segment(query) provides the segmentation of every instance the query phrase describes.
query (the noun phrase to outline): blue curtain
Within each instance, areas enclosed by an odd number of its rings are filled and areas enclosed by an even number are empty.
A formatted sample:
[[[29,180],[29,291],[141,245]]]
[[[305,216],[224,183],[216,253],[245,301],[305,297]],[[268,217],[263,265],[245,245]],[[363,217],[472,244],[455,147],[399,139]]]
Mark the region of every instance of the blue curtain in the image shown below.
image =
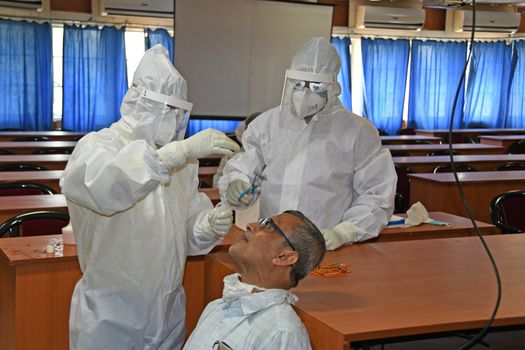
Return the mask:
[[[507,128],[525,128],[525,105],[524,101],[525,93],[525,40],[515,41],[514,47],[513,64],[513,70],[511,86],[509,94],[509,100],[506,119],[503,126]]]
[[[462,73],[466,56],[467,42],[449,42],[412,40],[411,69],[409,103],[408,126],[413,128],[428,129],[443,129],[448,128],[454,96]],[[454,128],[459,128],[463,117],[463,106],[464,84],[462,84],[456,107],[454,118]]]
[[[341,61],[341,68],[337,78],[339,83],[341,86],[341,93],[339,97],[344,107],[349,110],[352,110],[351,95],[351,89],[350,56],[349,50],[350,46],[350,40],[348,37],[342,38],[336,37],[332,37],[332,44],[336,49],[340,57]]]
[[[81,27],[65,25],[63,49],[64,60],[63,77],[63,119],[62,124],[64,129],[76,131],[93,131],[107,127],[120,118],[120,105],[127,88],[126,61],[124,43],[124,28],[105,27],[101,29],[94,27]]]
[[[157,29],[155,30],[147,29],[146,42],[145,44],[146,50],[158,44],[162,45],[168,49],[171,61],[174,62],[174,51],[173,47],[174,39],[167,30],[163,29]]]
[[[376,127],[391,135],[396,134],[400,129],[402,124],[403,110],[409,53],[409,40],[373,39],[362,38],[362,53],[364,76],[364,115],[370,119]]]
[[[200,131],[209,128],[213,128],[222,131],[226,133],[233,133],[241,121],[239,120],[217,120],[195,119],[190,119],[187,127],[186,136],[191,136]]]
[[[0,92],[0,128],[13,128],[25,130],[50,130],[52,125],[52,38],[51,27],[49,23],[39,24],[22,21],[0,20]]]
[[[462,127],[466,128],[473,127],[481,127],[496,128],[503,127],[507,106],[508,100],[511,69],[511,46],[502,41],[496,42],[475,42],[469,70],[469,75],[467,86],[464,117]]]

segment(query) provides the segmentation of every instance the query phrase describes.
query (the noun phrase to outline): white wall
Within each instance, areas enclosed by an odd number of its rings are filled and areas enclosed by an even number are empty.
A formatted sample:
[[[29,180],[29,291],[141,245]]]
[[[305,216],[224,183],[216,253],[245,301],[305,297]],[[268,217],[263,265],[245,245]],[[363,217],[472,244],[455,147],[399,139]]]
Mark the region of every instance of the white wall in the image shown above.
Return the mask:
[[[311,36],[322,36],[330,40],[333,7],[315,4],[252,0],[175,0],[175,65],[188,82],[188,99],[195,104],[191,115],[210,116],[246,116],[254,112],[262,111],[279,104],[281,95],[285,69],[289,67],[293,55]]]

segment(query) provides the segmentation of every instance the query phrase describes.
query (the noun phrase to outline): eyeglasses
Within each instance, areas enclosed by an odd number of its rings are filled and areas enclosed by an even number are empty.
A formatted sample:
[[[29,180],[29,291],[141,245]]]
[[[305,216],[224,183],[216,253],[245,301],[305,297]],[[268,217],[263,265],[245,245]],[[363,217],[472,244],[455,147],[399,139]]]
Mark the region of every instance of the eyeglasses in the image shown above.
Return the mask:
[[[272,219],[273,218],[267,217],[269,218],[261,219],[259,220],[259,224],[261,228],[267,228],[269,224],[270,225],[272,226],[274,230],[278,232],[286,242],[292,249],[293,251],[297,251],[293,245],[284,233]]]

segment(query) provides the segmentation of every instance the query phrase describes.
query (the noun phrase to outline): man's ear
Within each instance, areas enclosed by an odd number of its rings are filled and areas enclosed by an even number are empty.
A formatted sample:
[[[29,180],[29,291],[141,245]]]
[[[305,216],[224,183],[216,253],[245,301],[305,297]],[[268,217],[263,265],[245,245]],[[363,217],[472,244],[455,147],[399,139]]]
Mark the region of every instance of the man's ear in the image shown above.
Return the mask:
[[[298,253],[295,251],[289,250],[284,252],[283,252],[279,255],[273,258],[272,261],[274,265],[281,266],[289,266],[293,265],[297,262],[298,258]]]

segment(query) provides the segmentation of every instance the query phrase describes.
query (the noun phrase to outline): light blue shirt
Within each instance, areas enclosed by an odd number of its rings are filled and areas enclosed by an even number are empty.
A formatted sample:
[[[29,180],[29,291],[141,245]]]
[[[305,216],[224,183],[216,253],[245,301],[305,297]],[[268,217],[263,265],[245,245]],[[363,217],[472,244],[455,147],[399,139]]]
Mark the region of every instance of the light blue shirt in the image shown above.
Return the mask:
[[[200,318],[198,324],[183,348],[188,350],[213,349],[213,344],[218,340],[225,343],[234,350],[269,349],[267,350],[311,349],[308,333],[300,319],[291,306],[298,298],[288,290],[278,289],[266,289],[260,292],[248,294],[232,298],[222,298],[209,303]],[[225,278],[236,276],[236,274]]]

